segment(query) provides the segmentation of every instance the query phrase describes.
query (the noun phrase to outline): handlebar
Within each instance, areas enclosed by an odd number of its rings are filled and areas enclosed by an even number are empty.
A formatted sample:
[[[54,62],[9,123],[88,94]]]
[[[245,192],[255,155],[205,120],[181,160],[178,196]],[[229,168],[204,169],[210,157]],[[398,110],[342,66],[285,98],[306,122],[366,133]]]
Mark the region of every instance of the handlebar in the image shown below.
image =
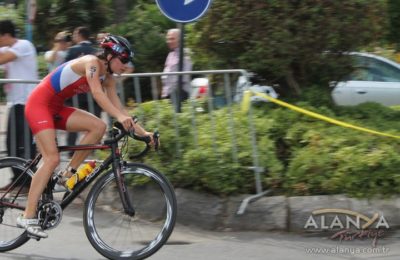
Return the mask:
[[[129,131],[126,131],[120,122],[115,122],[114,125],[120,132],[121,133],[115,133],[115,137],[113,139],[117,142],[125,136],[128,135],[134,139],[145,143],[146,147],[140,152],[129,157],[131,159],[136,159],[141,157],[145,155],[149,151],[151,147],[150,143],[151,141],[151,137],[149,136],[140,136],[136,134],[135,133],[133,129]],[[153,138],[155,146],[154,147],[156,151],[158,150],[159,146],[159,139],[160,135],[158,131],[153,132]]]

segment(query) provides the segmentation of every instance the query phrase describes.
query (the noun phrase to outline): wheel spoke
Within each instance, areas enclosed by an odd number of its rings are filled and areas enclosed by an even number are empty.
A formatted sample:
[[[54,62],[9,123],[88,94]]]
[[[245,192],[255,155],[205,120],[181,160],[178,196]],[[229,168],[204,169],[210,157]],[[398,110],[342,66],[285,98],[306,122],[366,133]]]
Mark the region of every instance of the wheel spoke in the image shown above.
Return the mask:
[[[163,175],[152,169],[142,165],[138,166],[134,165],[123,171],[127,188],[129,192],[130,199],[136,212],[135,216],[131,217],[124,213],[123,208],[115,182],[114,176],[112,172],[102,177],[89,193],[85,211],[85,230],[88,237],[93,246],[104,256],[112,258],[141,259],[149,256],[157,251],[167,240],[173,229],[176,217],[176,200],[172,187]],[[110,222],[110,219],[115,221]]]
[[[29,240],[24,229],[18,228],[16,225],[16,218],[22,213],[25,208],[27,197],[28,186],[24,186],[25,183],[30,183],[31,177],[34,174],[29,170],[25,171],[24,169],[26,161],[19,158],[5,158],[0,160],[0,185],[2,188],[2,192],[0,196],[0,252],[2,252],[14,249],[20,246]],[[14,184],[11,180],[13,176],[17,177]]]

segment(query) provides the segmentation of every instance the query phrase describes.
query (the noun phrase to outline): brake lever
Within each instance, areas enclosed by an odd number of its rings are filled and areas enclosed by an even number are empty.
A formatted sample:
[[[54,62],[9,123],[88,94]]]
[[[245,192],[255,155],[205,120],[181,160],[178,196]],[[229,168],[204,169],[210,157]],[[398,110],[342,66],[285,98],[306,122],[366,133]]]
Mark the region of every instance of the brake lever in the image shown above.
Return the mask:
[[[155,144],[154,143],[154,147],[155,151],[158,151],[159,147],[159,141],[160,135],[158,131],[155,131],[153,134],[153,140]]]
[[[134,128],[130,128],[132,129],[129,129],[128,134],[129,132],[129,136],[134,137],[135,136],[135,132]]]

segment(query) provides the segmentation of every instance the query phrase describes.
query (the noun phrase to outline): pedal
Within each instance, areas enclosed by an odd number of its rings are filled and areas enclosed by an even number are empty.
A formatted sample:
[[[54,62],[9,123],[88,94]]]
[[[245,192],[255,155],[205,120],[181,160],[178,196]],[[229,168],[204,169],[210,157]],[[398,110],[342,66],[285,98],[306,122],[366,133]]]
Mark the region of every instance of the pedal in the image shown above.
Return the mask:
[[[41,237],[40,237],[27,233],[27,236],[31,239],[35,239],[36,241],[40,241]]]

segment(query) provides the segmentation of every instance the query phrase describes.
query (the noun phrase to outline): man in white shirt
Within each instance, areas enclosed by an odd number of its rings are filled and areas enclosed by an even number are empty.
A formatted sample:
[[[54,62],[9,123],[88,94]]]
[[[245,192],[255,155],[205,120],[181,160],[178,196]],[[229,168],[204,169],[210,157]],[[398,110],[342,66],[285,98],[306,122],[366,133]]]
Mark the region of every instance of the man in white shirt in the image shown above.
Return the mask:
[[[30,129],[25,120],[24,113],[25,103],[32,90],[37,85],[34,83],[9,83],[4,86],[6,95],[7,105],[9,108],[7,136],[7,145],[8,155],[26,158],[32,158],[37,150],[33,145]],[[38,80],[37,59],[36,50],[32,43],[26,40],[16,38],[16,31],[14,23],[9,20],[0,20],[0,65],[4,64],[7,79]],[[14,180],[18,177],[16,173],[13,178]],[[23,185],[29,187],[29,183]]]
[[[166,59],[164,68],[163,72],[177,72],[179,69],[179,57],[180,35],[180,29],[169,29],[166,36],[166,42],[170,50],[170,51]],[[178,75],[163,75],[162,80],[163,85],[161,98],[175,98],[175,92],[178,86]],[[182,78],[182,86],[183,90],[181,93],[181,100],[187,99],[190,94],[190,75],[184,75]],[[192,63],[190,57],[187,53],[184,53],[183,64],[183,71],[192,71]]]

